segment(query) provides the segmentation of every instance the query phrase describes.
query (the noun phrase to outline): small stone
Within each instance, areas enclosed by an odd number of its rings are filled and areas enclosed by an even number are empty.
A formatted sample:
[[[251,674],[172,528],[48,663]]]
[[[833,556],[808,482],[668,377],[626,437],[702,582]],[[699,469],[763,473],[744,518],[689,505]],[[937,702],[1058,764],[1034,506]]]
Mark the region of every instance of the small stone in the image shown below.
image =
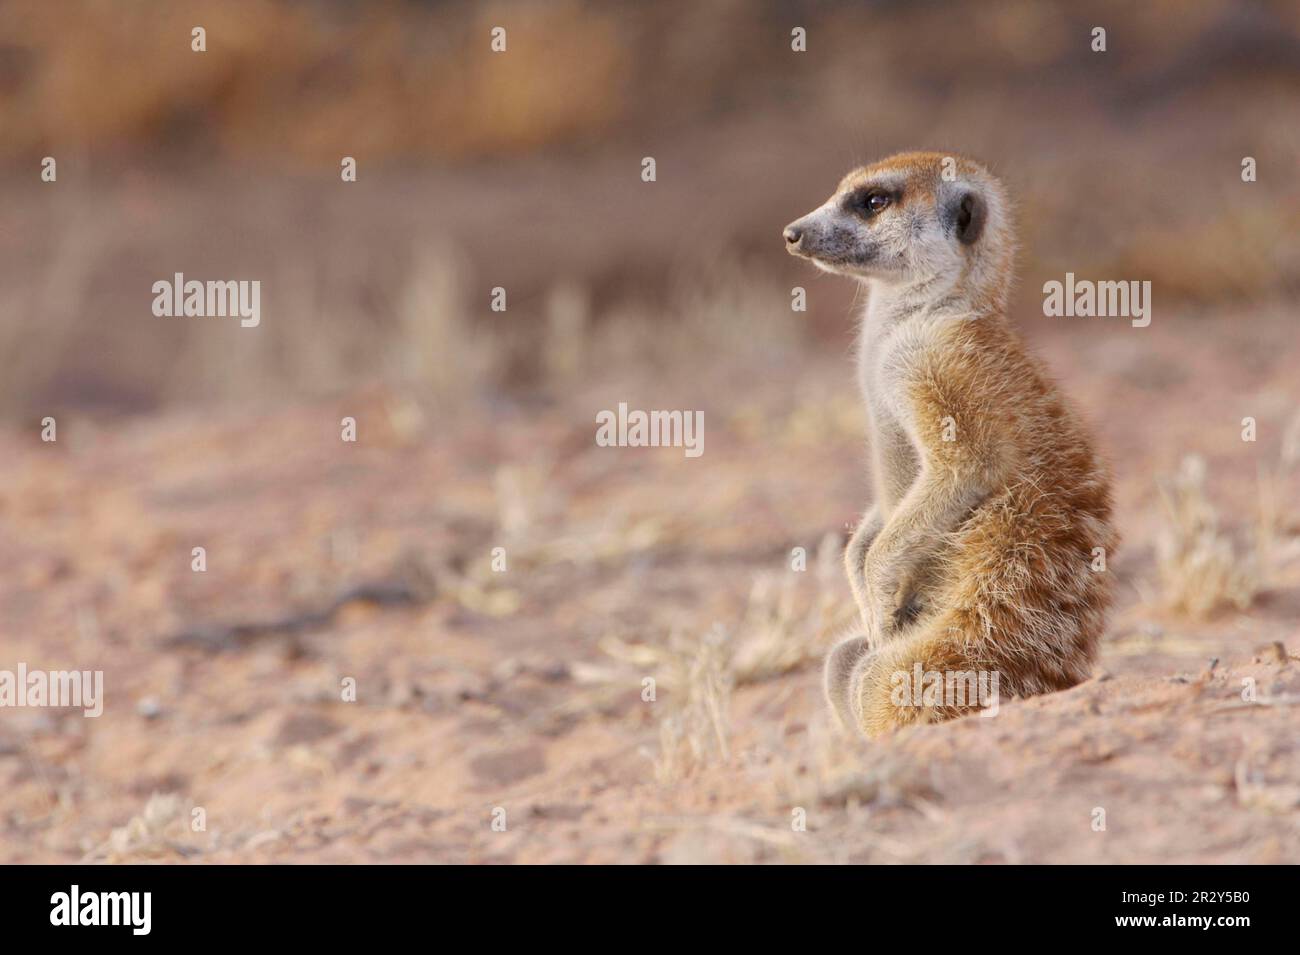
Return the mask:
[[[147,720],[153,720],[159,718],[162,714],[162,708],[159,700],[155,697],[150,696],[139,700],[136,707],[137,714]]]

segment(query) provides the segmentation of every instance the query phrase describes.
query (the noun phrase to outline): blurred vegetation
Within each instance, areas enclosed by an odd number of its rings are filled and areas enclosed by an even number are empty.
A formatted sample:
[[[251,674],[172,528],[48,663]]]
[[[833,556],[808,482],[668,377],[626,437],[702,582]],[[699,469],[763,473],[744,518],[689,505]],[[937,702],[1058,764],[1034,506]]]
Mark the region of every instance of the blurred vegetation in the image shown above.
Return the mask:
[[[0,234],[0,403],[9,417],[64,404],[103,411],[146,410],[174,400],[330,391],[365,384],[423,386],[440,395],[543,393],[600,371],[615,377],[737,354],[766,368],[785,348],[844,347],[852,286],[803,271],[779,243],[779,227],[824,198],[847,167],[905,148],[941,148],[976,155],[1009,181],[1021,230],[1021,318],[1034,316],[1042,280],[1063,274],[1152,280],[1157,308],[1231,309],[1300,298],[1300,125],[1300,8],[1295,3],[1229,0],[1073,3],[1066,0],[811,2],[764,0],[505,3],[297,0],[9,0],[0,4],[0,193],[8,225]],[[262,278],[267,319],[254,335],[211,322],[158,320],[148,313],[150,283],[173,274]],[[788,289],[810,286],[810,313],[791,318]],[[641,156],[656,155],[660,180],[647,189],[637,177]],[[339,189],[340,157],[358,157],[359,183]],[[57,188],[35,173],[45,155],[59,159]],[[509,314],[486,307],[493,286],[509,288]],[[1258,159],[1259,182],[1240,182],[1242,156]],[[807,28],[807,53],[790,51],[792,27]],[[507,28],[507,53],[490,51],[493,27]],[[1107,29],[1107,52],[1090,51],[1092,27]],[[206,29],[207,53],[190,51],[192,27]]]
[[[592,141],[649,127],[676,127],[777,104],[830,112],[908,108],[937,93],[1084,86],[1089,99],[1131,110],[1187,92],[1260,92],[1279,82],[1294,90],[1300,45],[1300,7],[1282,0],[1153,0],[1145,3],[1006,0],[1002,2],[709,0],[506,2],[383,0],[355,4],[334,0],[12,0],[0,6],[0,152],[27,158],[58,148],[135,150],[196,145],[228,155],[335,163],[342,152],[364,152],[370,159],[468,159]],[[1105,70],[1082,39],[1097,25],[1110,27]],[[808,29],[808,56],[788,56],[791,27]],[[507,28],[509,56],[493,55],[488,38],[495,25]],[[207,30],[207,53],[196,59],[189,46],[194,26]]]

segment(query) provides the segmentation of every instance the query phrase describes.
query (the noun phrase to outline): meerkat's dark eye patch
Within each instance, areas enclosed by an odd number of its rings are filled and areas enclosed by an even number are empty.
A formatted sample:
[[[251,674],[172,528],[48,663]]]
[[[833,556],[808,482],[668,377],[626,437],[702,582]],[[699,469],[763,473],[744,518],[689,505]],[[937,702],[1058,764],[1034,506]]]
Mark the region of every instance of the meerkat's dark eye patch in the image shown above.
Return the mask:
[[[846,204],[849,210],[866,218],[870,218],[882,211],[895,201],[895,197],[886,191],[878,187],[868,187],[854,191],[848,196]]]

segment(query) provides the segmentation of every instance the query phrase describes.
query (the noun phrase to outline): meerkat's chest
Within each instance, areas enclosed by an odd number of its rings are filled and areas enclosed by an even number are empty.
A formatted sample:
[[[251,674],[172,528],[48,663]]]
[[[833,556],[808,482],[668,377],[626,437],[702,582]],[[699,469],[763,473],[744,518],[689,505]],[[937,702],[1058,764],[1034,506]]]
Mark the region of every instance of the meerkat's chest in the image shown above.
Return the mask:
[[[919,473],[919,460],[903,419],[906,410],[900,405],[904,388],[901,374],[902,356],[906,349],[905,338],[895,329],[863,335],[858,356],[859,383],[866,409],[871,462],[877,503],[887,515],[905,494]]]
[[[898,365],[900,338],[896,331],[885,330],[873,334],[869,330],[865,332],[859,345],[858,362],[858,382],[873,428],[890,423],[896,423],[899,416],[898,397],[900,386],[898,379]]]

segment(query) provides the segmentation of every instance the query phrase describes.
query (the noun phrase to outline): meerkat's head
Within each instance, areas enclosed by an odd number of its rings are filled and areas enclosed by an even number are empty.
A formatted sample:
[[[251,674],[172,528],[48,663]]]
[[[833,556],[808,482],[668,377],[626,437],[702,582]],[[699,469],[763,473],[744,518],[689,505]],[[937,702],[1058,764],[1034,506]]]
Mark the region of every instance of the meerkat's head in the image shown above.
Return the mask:
[[[1000,183],[983,166],[965,158],[938,153],[918,152],[899,154],[845,175],[834,194],[820,207],[785,227],[784,236],[789,253],[807,258],[824,271],[889,282],[926,283],[936,280],[967,281],[986,291],[1004,288],[1009,278],[1012,245],[1006,197]]]

